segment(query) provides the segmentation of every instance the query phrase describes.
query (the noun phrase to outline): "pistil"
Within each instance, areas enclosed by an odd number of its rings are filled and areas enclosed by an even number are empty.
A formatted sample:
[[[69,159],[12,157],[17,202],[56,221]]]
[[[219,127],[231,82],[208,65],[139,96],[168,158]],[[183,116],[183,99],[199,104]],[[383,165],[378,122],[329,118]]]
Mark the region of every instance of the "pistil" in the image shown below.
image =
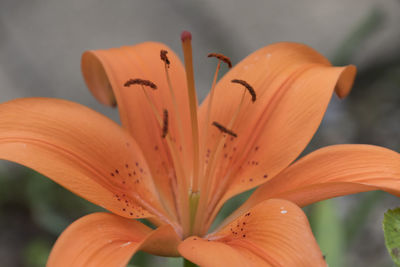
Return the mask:
[[[181,33],[182,46],[183,50],[186,74],[187,82],[189,103],[191,122],[192,135],[193,153],[193,170],[192,175],[190,181],[190,186],[188,189],[188,199],[190,203],[189,212],[190,224],[189,229],[184,229],[184,234],[190,234],[193,230],[193,226],[195,222],[195,215],[197,211],[198,206],[199,190],[199,135],[198,128],[197,109],[198,105],[195,87],[194,74],[193,67],[192,50],[191,41],[192,37],[190,32],[186,31]]]
[[[199,184],[198,180],[199,174],[199,136],[198,129],[197,108],[198,104],[196,95],[194,79],[193,63],[192,54],[191,37],[192,39],[191,33],[187,31],[183,31],[181,35],[182,45],[184,57],[186,74],[188,90],[189,102],[191,121],[192,134],[193,152],[193,175],[191,181],[190,193],[197,193],[199,188]]]

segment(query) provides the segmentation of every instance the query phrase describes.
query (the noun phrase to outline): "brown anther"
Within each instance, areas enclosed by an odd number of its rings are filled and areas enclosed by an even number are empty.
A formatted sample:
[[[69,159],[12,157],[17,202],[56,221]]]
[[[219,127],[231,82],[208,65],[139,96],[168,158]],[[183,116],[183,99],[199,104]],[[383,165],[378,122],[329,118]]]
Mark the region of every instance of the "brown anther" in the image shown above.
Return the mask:
[[[168,111],[165,109],[164,108],[163,115],[163,123],[162,134],[162,138],[165,138],[168,132]]]
[[[234,131],[228,129],[222,125],[217,122],[216,123],[215,121],[211,124],[217,127],[221,132],[228,134],[234,137],[237,137],[237,134],[233,132]]]
[[[153,90],[157,89],[157,85],[152,82],[148,80],[145,80],[137,78],[135,79],[129,79],[129,80],[125,82],[124,86],[127,87],[131,86],[132,85],[139,84],[137,85],[147,86],[153,89]]]
[[[229,58],[221,54],[217,53],[210,53],[209,52],[208,57],[214,57],[222,61],[227,64],[229,68],[232,68],[232,64]]]
[[[234,79],[230,82],[235,83],[237,83],[243,85],[249,92],[252,97],[252,102],[255,102],[256,100],[256,93],[252,86],[249,85],[246,81],[237,79]]]
[[[170,63],[170,62],[167,55],[168,51],[166,50],[161,50],[160,53],[160,57],[163,62],[164,60],[164,62],[167,66],[169,69]]]

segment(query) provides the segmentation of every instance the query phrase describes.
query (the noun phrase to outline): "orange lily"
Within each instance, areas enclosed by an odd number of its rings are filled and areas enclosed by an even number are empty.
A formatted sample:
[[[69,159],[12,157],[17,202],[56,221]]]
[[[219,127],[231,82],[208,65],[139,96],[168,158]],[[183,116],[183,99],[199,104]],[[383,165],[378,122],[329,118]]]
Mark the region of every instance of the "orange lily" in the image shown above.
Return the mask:
[[[356,71],[354,66],[334,67],[316,51],[304,45],[293,43],[278,43],[263,48],[250,55],[232,69],[217,83],[218,71],[222,62],[230,64],[230,60],[220,54],[211,54],[219,59],[210,94],[199,108],[197,104],[191,56],[191,35],[186,32],[182,34],[185,68],[173,51],[163,44],[150,42],[128,47],[84,52],[82,59],[82,70],[87,85],[95,97],[104,104],[112,106],[118,104],[122,127],[98,113],[78,104],[64,100],[41,98],[18,99],[0,105],[0,158],[16,162],[34,169],[75,193],[112,212],[91,214],[79,219],[66,229],[56,242],[48,260],[47,266],[125,266],[136,251],[141,250],[164,256],[182,256],[194,263],[203,266],[325,266],[325,262],[311,231],[306,217],[299,207],[324,199],[360,192],[379,189],[399,195],[400,189],[400,155],[388,149],[366,145],[338,145],[318,150],[292,164],[313,136],[319,125],[333,92],[342,98],[349,93]],[[260,186],[247,201],[212,233],[208,233],[209,228],[224,202],[234,196],[256,186]],[[158,227],[154,230],[133,219],[146,218]]]

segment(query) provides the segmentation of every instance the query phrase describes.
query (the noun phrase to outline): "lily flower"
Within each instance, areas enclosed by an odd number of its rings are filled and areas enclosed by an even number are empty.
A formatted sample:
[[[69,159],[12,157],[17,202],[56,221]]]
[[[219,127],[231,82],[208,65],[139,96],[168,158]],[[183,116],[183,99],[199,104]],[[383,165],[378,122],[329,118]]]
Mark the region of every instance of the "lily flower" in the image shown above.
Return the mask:
[[[60,236],[54,246],[48,260],[47,266],[125,266],[136,251],[141,250],[157,255],[185,257],[187,266],[192,263],[202,266],[326,266],[324,258],[313,236],[306,217],[300,207],[324,199],[371,190],[383,190],[398,195],[400,191],[400,157],[398,153],[384,148],[367,145],[340,145],[323,148],[293,163],[306,146],[318,128],[331,97],[335,91],[341,99],[350,92],[356,71],[355,66],[333,67],[326,58],[308,46],[295,43],[278,43],[264,47],[245,58],[217,82],[221,64],[232,66],[228,57],[213,53],[208,56],[218,59],[216,71],[208,97],[198,106],[194,82],[190,33],[184,32],[182,36],[184,65],[170,48],[163,44],[151,42],[118,48],[85,52],[82,57],[82,70],[85,81],[94,96],[105,105],[118,106],[122,126],[86,107],[69,101],[46,98],[27,98],[10,101],[0,105],[0,158],[27,166],[43,174],[71,191],[111,212],[103,212],[87,215],[71,224]],[[222,205],[233,196],[258,186],[260,186],[248,200],[213,232],[208,231]],[[143,218],[149,220],[155,227],[151,228],[136,220]]]

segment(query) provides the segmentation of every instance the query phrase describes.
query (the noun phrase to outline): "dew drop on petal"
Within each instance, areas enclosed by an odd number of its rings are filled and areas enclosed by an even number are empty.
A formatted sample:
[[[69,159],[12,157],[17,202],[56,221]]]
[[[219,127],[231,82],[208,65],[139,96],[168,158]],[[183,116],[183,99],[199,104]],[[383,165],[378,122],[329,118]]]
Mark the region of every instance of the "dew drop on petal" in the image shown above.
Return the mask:
[[[127,242],[121,245],[120,247],[124,247],[129,245],[133,242],[130,241],[128,242]]]

